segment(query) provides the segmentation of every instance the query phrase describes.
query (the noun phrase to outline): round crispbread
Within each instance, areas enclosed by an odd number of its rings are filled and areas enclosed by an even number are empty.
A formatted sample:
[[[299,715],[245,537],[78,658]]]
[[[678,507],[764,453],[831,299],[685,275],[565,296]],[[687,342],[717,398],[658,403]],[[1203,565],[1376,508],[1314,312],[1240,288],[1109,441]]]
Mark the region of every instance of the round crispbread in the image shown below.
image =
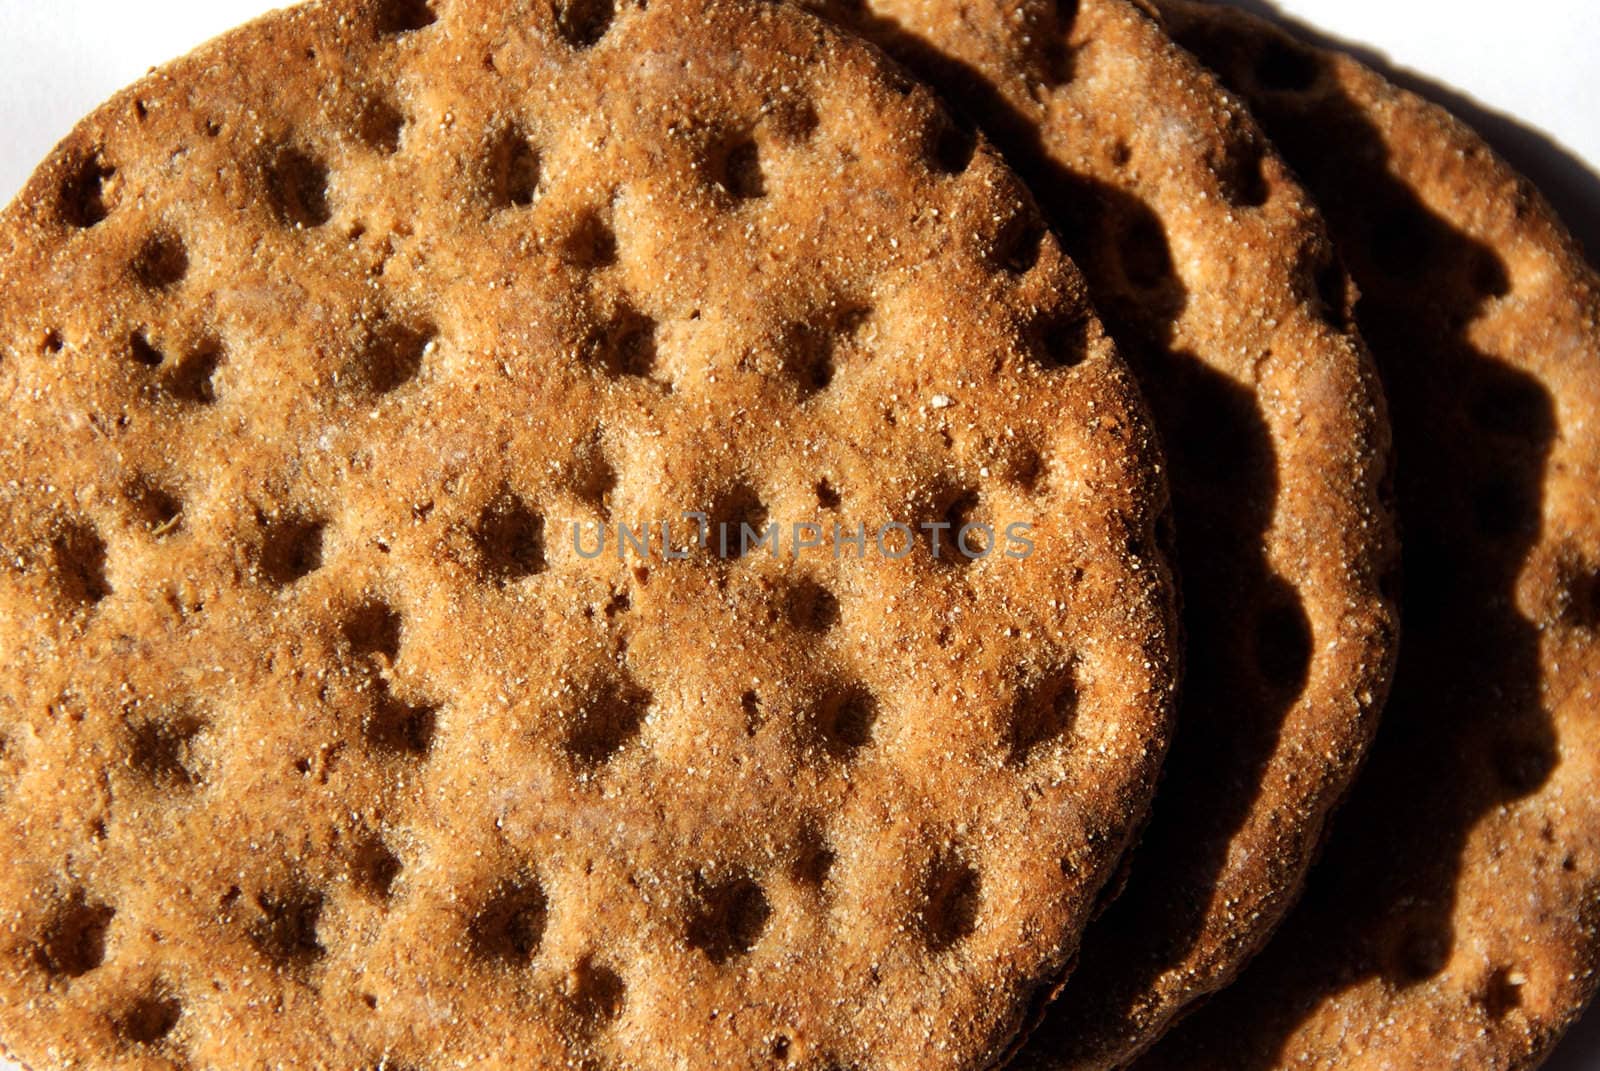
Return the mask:
[[[51,155],[0,221],[0,941],[0,1044],[30,1066],[531,1067],[771,1067],[978,1068],[1009,1043],[1038,990],[1058,976],[1149,799],[1167,739],[1174,673],[1171,591],[1155,530],[1165,485],[1138,391],[1019,179],[877,52],[795,9],[725,0],[501,5],[484,0],[327,0],[270,16],[156,72],[94,113]],[[722,553],[717,528],[780,524],[784,552]],[[822,545],[794,550],[791,524],[841,525]],[[648,549],[619,552],[621,524],[651,529]],[[858,555],[847,536],[864,526],[889,542]],[[976,552],[951,551],[958,529],[981,525]]]

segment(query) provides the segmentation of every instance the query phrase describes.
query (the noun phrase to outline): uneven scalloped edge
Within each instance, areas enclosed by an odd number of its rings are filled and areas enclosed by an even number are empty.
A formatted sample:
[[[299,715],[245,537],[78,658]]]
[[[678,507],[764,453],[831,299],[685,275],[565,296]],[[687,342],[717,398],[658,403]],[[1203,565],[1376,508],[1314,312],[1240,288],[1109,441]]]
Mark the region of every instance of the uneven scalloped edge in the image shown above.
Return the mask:
[[[1589,261],[1582,246],[1543,195],[1464,120],[1412,90],[1393,84],[1384,75],[1310,30],[1302,30],[1214,0],[1138,0],[1149,5],[1164,22],[1206,24],[1258,49],[1268,43],[1283,43],[1316,62],[1343,91],[1357,95],[1362,106],[1381,100],[1433,143],[1437,155],[1472,161],[1471,189],[1516,189],[1520,198],[1518,220],[1524,239],[1540,248],[1557,265],[1563,286],[1571,293],[1579,332],[1588,338],[1590,354],[1600,353],[1600,273]],[[1136,1071],[1221,1067],[1184,1045],[1190,1030],[1205,1038],[1221,1032],[1232,1038],[1246,1032],[1259,1009],[1287,991],[1276,986],[1267,971],[1279,965],[1265,958],[1254,972],[1246,971],[1238,986],[1218,994],[1218,1001],[1194,1007],[1180,1029],[1130,1066]],[[1569,998],[1557,1016],[1513,1037],[1509,1046],[1496,1046],[1493,1052],[1405,1053],[1406,1066],[1436,1066],[1441,1059],[1492,1059],[1501,1071],[1527,1071],[1540,1065],[1600,992],[1600,930],[1589,927],[1585,944],[1570,950],[1583,967],[1568,977]],[[1323,1012],[1338,1014],[1339,997],[1333,993],[1302,1009],[1301,1026]],[[1600,905],[1600,873],[1586,882],[1587,903]],[[1422,1036],[1437,1038],[1440,1024],[1428,1019],[1420,1023]],[[1547,705],[1552,717],[1574,697],[1570,694]],[[1280,933],[1285,943],[1295,935],[1293,915]],[[1237,1013],[1236,1001],[1251,1001],[1244,1022]],[[1600,806],[1589,815],[1590,828],[1600,829]],[[1596,664],[1591,656],[1587,667],[1592,674]]]
[[[1327,822],[1349,789],[1375,733],[1394,668],[1398,611],[1387,589],[1399,564],[1394,528],[1388,426],[1381,385],[1351,316],[1354,289],[1341,279],[1338,296],[1343,307],[1330,310],[1344,328],[1342,361],[1354,366],[1362,395],[1353,408],[1370,410],[1370,419],[1334,417],[1351,436],[1365,438],[1371,447],[1360,471],[1342,474],[1352,487],[1348,524],[1313,514],[1297,520],[1354,546],[1346,562],[1365,563],[1365,570],[1350,580],[1347,598],[1367,611],[1361,625],[1341,628],[1341,643],[1348,668],[1336,693],[1323,695],[1306,739],[1316,741],[1315,752],[1333,758],[1313,763],[1308,787],[1291,804],[1297,825],[1294,851],[1266,862],[1266,876],[1247,925],[1220,935],[1218,946],[1168,968],[1183,981],[1155,993],[1153,1005],[1135,1018],[1074,1023],[1076,1052],[1065,1058],[1045,1048],[1044,1035],[1067,1004],[1036,1007],[1030,1041],[1013,1049],[1019,1066],[1082,1069],[1118,1067],[1152,1044],[1192,1005],[1227,985],[1266,941],[1294,904],[1325,835]],[[1144,36],[1143,62],[1157,66],[1162,79],[1187,89],[1163,108],[1181,107],[1187,118],[1221,143],[1255,141],[1280,172],[1270,180],[1279,188],[1277,226],[1306,242],[1329,245],[1323,220],[1236,97],[1162,31],[1155,9],[1145,0],[1082,0],[1081,7],[1113,8]],[[1151,996],[1148,973],[1127,979],[1116,933],[1105,928],[1116,916],[1115,896],[1124,880],[1131,886],[1151,878],[1136,847],[1108,888],[1099,919],[1086,932],[1074,972],[1052,994],[1069,1003],[1079,983],[1100,988],[1120,986],[1123,994]],[[1308,286],[1299,296],[1299,313],[1311,319],[1324,314],[1316,288]],[[1261,270],[1287,274],[1279,251],[1269,248],[1257,260]],[[1103,969],[1094,975],[1083,973],[1096,947],[1103,949]],[[1306,471],[1329,469],[1326,449],[1305,461]],[[1226,913],[1213,911],[1207,921],[1219,926]],[[1158,791],[1153,815],[1159,820],[1163,803]]]

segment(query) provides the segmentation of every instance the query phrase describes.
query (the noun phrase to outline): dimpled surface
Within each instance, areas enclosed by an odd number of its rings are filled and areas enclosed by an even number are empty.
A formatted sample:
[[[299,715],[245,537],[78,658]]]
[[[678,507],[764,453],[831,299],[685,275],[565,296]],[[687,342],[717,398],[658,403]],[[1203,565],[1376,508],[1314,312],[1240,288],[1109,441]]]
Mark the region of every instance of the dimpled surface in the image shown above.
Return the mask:
[[[1386,587],[1398,558],[1388,495],[1389,431],[1377,377],[1348,317],[1348,292],[1315,207],[1237,101],[1139,9],[1123,0],[1084,0],[1075,4],[1001,0],[869,0],[863,8],[829,7],[832,16],[878,40],[970,114],[1021,171],[1088,280],[1092,296],[1149,398],[1171,462],[1189,658],[1178,733],[1149,828],[1128,868],[1126,890],[1086,935],[1078,967],[1024,1055],[1031,1066],[1087,1068],[1114,1066],[1151,1042],[1184,1006],[1226,983],[1292,904],[1330,814],[1365,754],[1393,669],[1396,611]]]
[[[93,115],[49,158],[0,224],[0,652],[0,1040],[29,1067],[981,1067],[1012,1037],[1035,990],[1061,973],[1102,885],[1143,813],[1165,745],[1172,696],[1171,595],[1154,530],[1166,492],[1137,391],[1020,182],[879,54],[793,9],[709,0],[617,6],[393,0],[313,4],[267,18],[151,75]],[[1032,555],[958,558],[920,534],[907,553],[714,554],[675,526],[669,561],[658,528],[688,509],[725,523],[1031,523]],[[653,522],[653,554],[585,556],[572,534]]]
[[[1309,48],[1261,21],[1206,6],[1173,4],[1172,30],[1246,96],[1283,152],[1317,194],[1363,295],[1357,310],[1390,392],[1399,460],[1399,504],[1406,539],[1402,653],[1393,695],[1370,762],[1343,811],[1302,905],[1237,985],[1155,1049],[1140,1068],[1519,1069],[1536,1065],[1594,991],[1600,919],[1600,724],[1597,718],[1600,533],[1594,490],[1600,477],[1600,282],[1540,196],[1463,124],[1343,55]]]

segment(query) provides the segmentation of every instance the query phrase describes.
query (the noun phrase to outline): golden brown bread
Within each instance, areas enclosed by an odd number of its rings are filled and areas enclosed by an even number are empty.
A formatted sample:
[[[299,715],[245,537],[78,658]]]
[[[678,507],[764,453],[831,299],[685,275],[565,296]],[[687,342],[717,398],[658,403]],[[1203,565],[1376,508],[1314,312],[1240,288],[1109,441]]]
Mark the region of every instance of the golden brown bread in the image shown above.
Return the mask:
[[[31,1066],[537,1067],[771,1066],[980,1067],[1009,1042],[1038,987],[1057,977],[1147,802],[1166,741],[1173,687],[1171,593],[1154,530],[1165,496],[1159,460],[1134,383],[1087,305],[1084,287],[1015,175],[877,53],[793,9],[725,0],[659,0],[643,5],[328,0],[269,17],[149,76],[84,121],[0,219],[0,734],[0,1041]],[[922,536],[908,556],[752,553],[585,557],[572,542],[573,525],[678,522],[681,509],[729,522],[1033,524],[1031,557],[937,558]]]

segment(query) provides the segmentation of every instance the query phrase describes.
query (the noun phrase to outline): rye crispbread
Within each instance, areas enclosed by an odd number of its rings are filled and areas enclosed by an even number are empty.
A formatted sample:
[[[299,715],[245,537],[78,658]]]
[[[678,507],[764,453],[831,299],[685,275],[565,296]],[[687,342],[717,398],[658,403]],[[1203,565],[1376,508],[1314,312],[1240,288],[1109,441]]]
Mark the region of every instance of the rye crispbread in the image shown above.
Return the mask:
[[[1393,667],[1396,612],[1388,586],[1398,559],[1387,487],[1389,435],[1377,378],[1348,316],[1350,295],[1316,208],[1239,103],[1140,10],[1123,0],[1086,0],[1073,4],[1003,0],[870,0],[824,3],[824,13],[885,46],[978,123],[1022,173],[1087,278],[1093,298],[1150,400],[1170,458],[1189,657],[1179,728],[1149,829],[1132,859],[1125,893],[1088,932],[1076,970],[1024,1056],[1026,1067],[1104,1068],[1122,1062],[1153,1040],[1186,1005],[1226,983],[1293,903],[1328,817],[1364,756]]]
[[[0,221],[0,734],[0,1043],[29,1065],[371,1067],[980,1067],[1006,1045],[1040,986],[1057,977],[1147,802],[1166,741],[1173,673],[1170,591],[1155,533],[1164,487],[1139,395],[1027,193],[997,156],[875,52],[793,9],[720,0],[659,0],[643,5],[331,0],[271,16],[151,75],[93,114],[51,156]],[[936,558],[922,537],[907,556],[712,554],[585,557],[572,526],[677,521],[685,509],[724,523],[1032,523],[1030,557]]]
[[[1404,643],[1394,691],[1372,759],[1344,810],[1302,905],[1242,980],[1155,1050],[1140,1068],[1490,1069],[1512,1071],[1536,1065],[1593,994],[1600,955],[1600,646],[1600,517],[1594,499],[1600,468],[1600,281],[1540,195],[1463,123],[1342,54],[1311,47],[1264,21],[1219,7],[1164,3],[1174,33],[1240,91],[1326,210],[1337,242],[1363,294],[1357,312],[1389,389],[1399,460],[1399,505],[1405,540]]]

